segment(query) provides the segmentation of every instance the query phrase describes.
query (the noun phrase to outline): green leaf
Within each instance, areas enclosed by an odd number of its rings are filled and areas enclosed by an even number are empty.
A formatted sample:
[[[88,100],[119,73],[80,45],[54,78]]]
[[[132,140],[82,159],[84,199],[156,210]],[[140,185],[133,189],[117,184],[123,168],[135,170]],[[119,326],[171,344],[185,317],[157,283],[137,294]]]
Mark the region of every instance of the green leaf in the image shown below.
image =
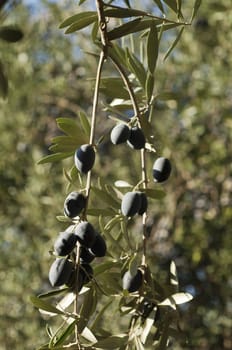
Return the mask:
[[[41,299],[53,297],[67,292],[69,289],[68,287],[64,287],[64,288],[53,290],[50,291],[39,295],[38,298]]]
[[[162,13],[164,13],[164,10],[162,2],[159,0],[154,0],[154,1],[157,5]]]
[[[164,198],[166,194],[163,190],[159,189],[145,189],[147,190],[140,189],[141,191],[145,191],[146,195],[149,197],[153,199],[160,199]]]
[[[30,300],[32,303],[36,308],[44,310],[51,313],[64,315],[65,313],[62,311],[58,309],[52,305],[50,303],[46,302],[38,297],[34,296],[32,296],[31,295]]]
[[[201,6],[201,0],[195,0],[194,6],[193,7],[193,11],[192,13],[190,22],[192,22],[196,15],[198,11],[200,6]]]
[[[128,63],[128,67],[134,74],[140,83],[143,88],[145,89],[146,79],[146,72],[144,67],[140,61],[138,60],[136,56],[131,53],[130,52],[128,48],[126,52]]]
[[[121,266],[121,262],[116,260],[107,260],[109,261],[105,261],[102,263],[94,266],[94,276],[96,276],[103,273],[104,271],[108,271],[109,269],[119,267]]]
[[[158,304],[158,305],[163,306],[169,306],[173,308],[174,309],[176,309],[176,305],[182,304],[190,301],[194,298],[193,297],[190,293],[180,292],[181,293],[176,293],[165,299]]]
[[[146,14],[147,13],[143,11],[130,8],[116,8],[114,9],[106,9],[104,12],[105,16],[110,17],[122,18],[126,18],[136,16],[145,16]]]
[[[113,300],[114,299],[110,299],[102,308],[97,314],[96,317],[93,322],[91,326],[91,330],[94,331],[98,329],[99,324],[101,321],[102,317],[104,314],[104,313],[111,304],[112,304]]]
[[[115,98],[124,99],[126,100],[129,99],[129,95],[128,92],[125,87],[121,78],[115,77],[103,77],[101,80],[100,86],[100,90],[107,96],[111,98]]]
[[[89,138],[90,134],[91,127],[87,116],[85,112],[80,111],[79,114],[79,116],[82,128],[88,138]]]
[[[82,12],[74,15],[66,19],[60,24],[59,28],[64,28],[73,24],[80,21],[80,20],[92,18],[94,17],[97,18],[97,13],[94,11],[85,11],[87,12]]]
[[[73,152],[69,152],[65,153],[61,152],[63,153],[57,153],[46,156],[41,159],[37,162],[37,164],[41,164],[50,163],[62,160],[69,157],[73,156]]]
[[[65,341],[73,332],[77,323],[77,320],[74,320],[74,321],[67,326],[67,327],[57,334],[55,332],[54,337],[55,338],[52,338],[50,342],[50,346],[52,346],[52,349],[57,349],[57,346],[64,344]]]
[[[89,321],[91,316],[94,312],[96,308],[97,303],[97,299],[96,290],[93,288],[91,288],[85,295],[84,300],[81,307],[80,314],[80,319],[78,323],[78,332],[81,333],[87,325]]]
[[[136,28],[140,22],[141,20],[141,18],[136,18],[136,19],[129,21],[119,26],[108,32],[108,39],[111,40],[117,39],[129,34],[136,32]]]
[[[136,273],[137,272],[140,260],[141,260],[137,254],[135,254],[137,253],[133,254],[130,260],[129,265],[129,270],[132,276],[134,276]]]
[[[177,275],[177,271],[176,266],[174,261],[171,261],[170,268],[170,284],[178,287],[179,284]]]
[[[94,16],[80,19],[79,21],[73,24],[70,27],[69,26],[65,32],[65,34],[70,34],[74,32],[78,31],[88,26],[94,22],[97,21],[97,15]]]
[[[81,137],[82,141],[84,138],[87,142],[87,138],[83,136],[83,134],[80,128],[73,119],[69,118],[57,118],[56,120],[58,128],[69,136],[76,138],[77,140]]]
[[[185,28],[184,25],[179,32],[176,38],[170,47],[165,55],[163,60],[165,61],[170,54],[173,50],[179,41],[183,32]]]
[[[104,339],[99,340],[98,342],[94,344],[94,347],[110,350],[108,349],[115,349],[127,344],[128,340],[128,334],[118,334],[120,335],[111,336]]]
[[[174,0],[164,0],[164,1],[167,5],[169,7],[178,15],[178,19],[179,17],[183,18],[183,16],[181,12],[181,5],[180,7],[181,2],[178,0],[172,1]]]
[[[4,40],[5,41],[13,43],[18,41],[22,39],[23,38],[23,34],[21,30],[18,28],[11,26],[1,26],[0,29],[0,39]]]
[[[92,187],[92,190],[95,194],[97,198],[98,199],[102,200],[102,201],[110,206],[111,206],[116,209],[118,209],[120,208],[120,204],[119,201],[114,198],[109,193],[104,190],[100,189],[96,187]]]
[[[8,93],[8,82],[7,77],[4,71],[4,68],[0,60],[0,96],[1,96],[5,99],[7,97]]]
[[[49,147],[49,149],[51,152],[58,153],[63,152],[61,153],[71,152],[75,152],[78,147],[79,145],[80,147],[80,144],[76,142],[75,144],[54,144]]]
[[[148,103],[149,105],[150,100],[151,100],[154,88],[154,86],[155,80],[153,75],[151,75],[148,71],[146,82],[146,95]]]
[[[148,68],[152,76],[154,73],[158,56],[159,43],[158,36],[157,28],[154,20],[151,25],[147,39],[147,56]]]

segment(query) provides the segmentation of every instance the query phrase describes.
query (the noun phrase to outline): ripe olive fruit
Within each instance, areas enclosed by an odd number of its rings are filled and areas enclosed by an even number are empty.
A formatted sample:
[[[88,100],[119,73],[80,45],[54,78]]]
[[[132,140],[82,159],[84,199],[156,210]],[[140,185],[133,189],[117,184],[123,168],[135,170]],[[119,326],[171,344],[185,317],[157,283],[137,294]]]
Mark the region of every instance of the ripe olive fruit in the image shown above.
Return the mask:
[[[117,145],[125,142],[128,140],[130,134],[130,130],[127,124],[121,123],[119,123],[112,129],[110,137],[113,144]]]
[[[91,170],[94,164],[95,160],[95,152],[93,146],[89,144],[84,144],[75,152],[74,159],[75,165],[78,170],[82,173],[87,174],[89,170]]]
[[[50,268],[49,273],[49,280],[52,286],[55,287],[63,285],[67,283],[68,282],[72,272],[74,265],[72,261],[68,260],[65,258],[57,258],[53,263]]]
[[[130,271],[129,270],[125,273],[123,277],[122,282],[123,289],[125,289],[129,291],[130,292],[134,292],[139,290],[142,285],[143,280],[143,276],[141,270],[138,269],[135,275],[132,275]]]
[[[73,218],[79,214],[85,208],[86,204],[86,197],[81,193],[74,191],[70,193],[69,193],[64,202],[64,213],[67,217],[72,218]]]
[[[95,256],[95,255],[92,254],[91,251],[83,246],[81,246],[80,249],[80,262],[83,263],[90,263],[94,260]]]
[[[97,257],[104,257],[106,254],[107,246],[106,248],[106,243],[103,237],[99,234],[97,234],[96,237],[95,241],[93,245],[90,249],[90,253]]]
[[[91,248],[93,245],[95,241],[96,236],[96,232],[93,227],[89,222],[85,221],[83,221],[76,226],[75,230],[75,234],[77,237],[77,239],[81,244],[82,245],[88,248]]]
[[[138,192],[139,195],[141,200],[141,204],[139,209],[138,212],[139,215],[143,215],[146,211],[148,206],[148,202],[146,194],[143,192]]]
[[[60,232],[60,233],[54,244],[54,250],[56,254],[60,256],[64,256],[70,254],[74,248],[76,244],[78,239],[76,235],[72,232],[66,231],[62,232]]]
[[[130,147],[137,150],[141,149],[145,147],[145,142],[146,142],[144,134],[141,128],[137,127],[132,127],[130,131],[130,135],[128,140],[127,143]]]
[[[155,182],[162,182],[166,181],[169,177],[171,172],[171,164],[168,158],[160,157],[155,160],[153,167],[153,177]]]
[[[141,206],[141,197],[139,193],[137,192],[128,192],[123,196],[121,204],[121,210],[123,215],[129,217],[133,216],[138,213],[139,210]]]

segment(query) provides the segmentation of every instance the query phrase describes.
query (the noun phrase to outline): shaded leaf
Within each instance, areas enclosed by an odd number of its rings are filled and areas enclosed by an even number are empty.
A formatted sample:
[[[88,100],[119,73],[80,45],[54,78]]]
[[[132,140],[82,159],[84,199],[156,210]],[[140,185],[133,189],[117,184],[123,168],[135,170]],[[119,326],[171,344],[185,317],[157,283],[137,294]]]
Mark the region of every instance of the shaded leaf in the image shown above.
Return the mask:
[[[201,0],[195,0],[194,6],[193,7],[193,11],[192,13],[190,22],[192,22],[196,15],[198,11],[201,4]]]
[[[162,2],[159,0],[154,0],[154,1],[157,5],[159,7],[160,11],[164,13],[164,10]]]
[[[91,127],[87,116],[85,112],[80,111],[79,114],[79,116],[82,128],[84,131],[87,137],[89,138],[90,134]]]
[[[111,40],[117,39],[129,34],[136,32],[136,28],[140,22],[141,20],[141,18],[136,18],[136,19],[129,21],[119,26],[108,32],[108,39]]]
[[[73,119],[69,118],[57,118],[56,120],[58,128],[69,136],[76,138],[78,140],[79,137],[80,139],[80,135],[83,135],[81,130],[80,128]],[[87,142],[87,138],[85,138],[86,140]],[[81,137],[84,138],[84,136]]]
[[[183,32],[184,28],[185,29],[184,25],[179,32],[176,38],[170,47],[165,55],[163,60],[165,61],[170,54],[173,50],[179,41]]]
[[[96,187],[92,187],[92,191],[94,192],[98,199],[102,200],[105,203],[111,206],[116,209],[118,209],[120,208],[120,204],[118,200],[117,200],[107,192]]]
[[[97,217],[101,215],[104,216],[111,216],[115,214],[115,213],[112,209],[108,208],[88,208],[87,211],[87,215],[93,216],[97,216]]]
[[[38,298],[41,299],[53,297],[61,294],[66,293],[69,288],[67,287],[63,287],[65,288],[55,289],[57,290],[52,290],[48,292],[38,295]]]
[[[11,26],[1,26],[0,29],[0,39],[1,39],[8,42],[16,42],[22,39],[23,37],[23,32],[18,28]]]
[[[59,314],[64,315],[64,312],[58,309],[52,305],[50,303],[46,302],[38,297],[34,296],[32,296],[31,295],[30,300],[36,308],[44,310],[50,313]]]
[[[147,96],[148,103],[149,105],[150,100],[151,100],[154,88],[154,86],[155,80],[153,75],[151,75],[148,71],[146,82],[146,98]]]
[[[151,25],[147,39],[147,56],[148,68],[152,76],[154,73],[158,56],[159,43],[158,36],[157,28],[154,20]]]
[[[128,340],[128,335],[126,334],[121,334],[119,335],[111,336],[104,339],[99,340],[98,342],[94,344],[94,347],[110,350],[108,349],[114,349],[122,346],[126,344]]]
[[[56,332],[54,335],[54,339],[53,337],[50,341],[50,348],[52,345],[52,349],[57,349],[56,347],[60,345],[64,344],[65,340],[72,334],[75,328],[77,321],[78,320],[75,320],[70,324],[58,334]]]
[[[144,67],[140,61],[138,60],[136,56],[129,52],[131,51],[127,50],[126,52],[128,63],[128,67],[134,74],[140,83],[143,88],[145,89],[146,79],[146,72]]]
[[[166,194],[163,190],[155,189],[145,189],[147,190],[140,189],[141,191],[145,191],[147,196],[154,199],[160,199],[164,198]]]
[[[7,97],[8,93],[8,82],[7,77],[4,71],[3,65],[2,64],[0,60],[0,96],[1,96],[5,99]]]
[[[73,156],[73,152],[69,152],[65,153],[61,152],[63,153],[57,153],[46,156],[41,159],[36,163],[38,164],[42,164],[55,162],[69,157],[72,156]]]
[[[105,16],[110,17],[122,18],[126,18],[136,16],[145,16],[146,14],[147,13],[143,11],[130,8],[116,8],[114,9],[106,9],[104,12]]]
[[[94,16],[80,19],[79,21],[73,24],[69,27],[68,28],[65,32],[65,34],[70,34],[77,31],[82,29],[88,26],[94,22],[97,21],[97,15]]]
[[[91,316],[95,310],[96,309],[97,301],[97,297],[96,292],[94,288],[91,288],[85,295],[84,300],[81,307],[80,314],[80,319],[78,323],[78,329],[79,333],[83,333],[82,332],[87,325]]]
[[[129,95],[128,92],[125,87],[121,78],[115,77],[103,77],[101,80],[100,86],[100,90],[106,95],[112,98],[118,98],[125,99],[129,99]]]
[[[80,21],[81,20],[90,18],[94,17],[97,18],[97,13],[94,11],[85,11],[87,12],[83,12],[73,15],[70,17],[66,19],[60,24],[59,28],[64,28],[73,24]]]

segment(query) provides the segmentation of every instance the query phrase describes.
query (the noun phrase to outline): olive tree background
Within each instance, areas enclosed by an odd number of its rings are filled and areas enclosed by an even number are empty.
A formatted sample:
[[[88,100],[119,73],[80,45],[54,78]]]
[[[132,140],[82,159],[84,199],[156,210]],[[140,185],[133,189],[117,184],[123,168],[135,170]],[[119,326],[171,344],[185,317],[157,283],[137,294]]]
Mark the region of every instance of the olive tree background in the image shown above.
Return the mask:
[[[149,210],[151,233],[148,250],[150,258],[154,261],[153,271],[161,280],[171,259],[176,262],[182,290],[192,293],[194,300],[181,310],[181,327],[189,342],[181,341],[172,344],[172,349],[230,349],[232,345],[230,337],[231,323],[231,235],[232,213],[231,205],[232,191],[231,143],[232,127],[232,95],[230,74],[232,66],[232,49],[230,44],[232,40],[232,12],[230,0],[217,1],[204,0],[194,26],[186,29],[174,52],[163,62],[160,56],[157,78],[157,91],[167,91],[154,108],[157,148],[172,160],[173,171],[168,183],[163,186],[167,196],[160,202],[153,202]],[[0,117],[0,170],[1,184],[0,191],[1,211],[0,215],[1,235],[0,258],[0,349],[35,349],[46,337],[45,322],[29,301],[29,296],[49,288],[48,276],[49,254],[54,238],[61,229],[55,217],[62,214],[63,202],[66,192],[62,164],[37,165],[38,160],[47,153],[52,137],[58,133],[55,117],[76,117],[77,107],[89,112],[92,104],[92,79],[96,68],[96,61],[92,55],[85,56],[83,52],[92,50],[88,43],[85,32],[69,37],[64,35],[58,27],[62,20],[75,12],[77,3],[73,1],[59,2],[40,1],[30,4],[22,1],[15,7],[6,7],[6,23],[16,23],[24,32],[23,40],[13,44],[0,41],[0,54],[9,82],[8,100],[1,100]],[[134,176],[135,162],[127,157],[125,150],[112,148],[107,137],[102,144],[100,171],[110,177],[111,169],[117,169],[128,180]],[[104,114],[97,128],[109,131],[113,124]],[[173,38],[167,37],[167,45],[166,50]],[[154,4],[147,1],[148,9]]]

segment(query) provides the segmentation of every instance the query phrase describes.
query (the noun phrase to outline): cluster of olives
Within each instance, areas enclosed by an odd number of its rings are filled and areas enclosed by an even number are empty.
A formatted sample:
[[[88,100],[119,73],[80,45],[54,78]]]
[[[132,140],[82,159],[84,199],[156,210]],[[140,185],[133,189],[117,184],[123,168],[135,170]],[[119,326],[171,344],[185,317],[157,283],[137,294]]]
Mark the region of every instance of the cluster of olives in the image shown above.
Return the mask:
[[[54,254],[56,255],[56,259],[52,264],[49,271],[49,280],[52,286],[55,287],[66,285],[70,287],[76,287],[79,292],[83,285],[89,282],[93,275],[93,270],[90,264],[94,259],[96,257],[103,257],[106,253],[106,243],[104,239],[94,228],[90,222],[86,221],[80,221],[76,224],[70,225],[67,229],[59,234],[54,244]],[[65,215],[71,218],[76,217],[85,208],[86,202],[86,197],[82,194],[78,192],[71,192],[64,201],[64,211]],[[78,243],[79,249],[79,265],[76,264],[76,253],[75,249]]]
[[[119,123],[112,129],[110,137],[113,144],[118,145],[126,142],[130,147],[137,150],[141,149],[145,147],[145,142],[146,142],[144,134],[142,130],[142,129],[137,126],[131,127],[124,123]]]

